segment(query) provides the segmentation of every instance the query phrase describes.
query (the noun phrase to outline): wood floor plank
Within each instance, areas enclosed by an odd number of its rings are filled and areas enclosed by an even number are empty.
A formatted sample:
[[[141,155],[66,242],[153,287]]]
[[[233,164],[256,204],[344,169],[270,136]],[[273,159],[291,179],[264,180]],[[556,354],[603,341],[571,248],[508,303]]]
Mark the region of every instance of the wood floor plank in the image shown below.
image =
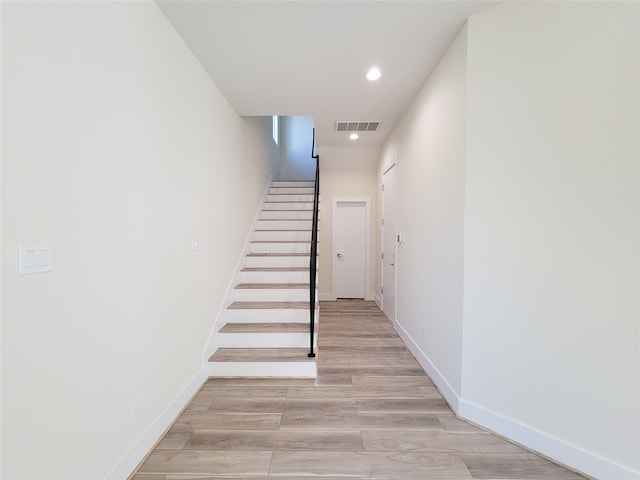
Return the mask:
[[[331,386],[317,386],[315,387],[290,387],[287,396],[289,398],[314,398],[318,397],[323,398],[339,397],[344,398],[414,398],[418,399],[425,398],[419,387],[394,387],[372,386],[355,386],[351,387]]]
[[[273,431],[211,431],[197,430],[192,434],[184,449],[243,450],[265,451],[280,450],[314,450],[363,451],[364,448],[360,431],[287,431],[283,430]]]
[[[324,476],[341,475],[368,476],[375,478],[382,476],[389,476],[393,478],[418,478],[423,479],[437,477],[444,479],[472,479],[465,465],[457,454],[435,454],[420,452],[385,453],[381,452],[321,452],[291,451],[275,451],[269,473],[305,476],[310,475]]]
[[[523,449],[513,444],[488,433],[455,433],[436,431],[415,431],[399,430],[395,431],[363,430],[362,435],[365,451],[420,451],[458,453],[526,453]]]
[[[418,412],[425,413],[452,413],[447,403],[442,399],[356,399],[357,412],[360,414],[365,413],[414,413]]]
[[[171,428],[170,432],[189,431],[193,431],[197,429],[218,430],[226,430],[231,429],[246,430],[267,429],[272,430],[276,429],[280,426],[281,414],[273,413],[247,413],[243,414],[237,413],[226,414],[214,413],[199,413],[197,414],[182,414],[176,421]]]
[[[371,376],[358,375],[353,377],[352,381],[353,385],[364,386],[406,386],[429,387],[433,387],[433,384],[427,375],[413,376],[395,376],[387,375]]]
[[[536,455],[527,453],[513,454],[464,453],[460,456],[475,479],[522,479],[569,480],[575,480],[583,477],[549,461]]]
[[[284,414],[281,423],[281,429],[311,429],[340,430],[386,429],[393,429],[400,428],[408,430],[433,430],[444,431],[444,430],[436,415],[419,413],[399,413],[391,414],[387,413],[375,414],[324,414],[309,413],[305,414]]]
[[[154,450],[141,467],[138,473],[191,474],[206,474],[213,475],[223,471],[227,474],[236,475],[267,475],[272,459],[272,452],[264,451],[217,451],[209,450],[205,451],[195,450]]]

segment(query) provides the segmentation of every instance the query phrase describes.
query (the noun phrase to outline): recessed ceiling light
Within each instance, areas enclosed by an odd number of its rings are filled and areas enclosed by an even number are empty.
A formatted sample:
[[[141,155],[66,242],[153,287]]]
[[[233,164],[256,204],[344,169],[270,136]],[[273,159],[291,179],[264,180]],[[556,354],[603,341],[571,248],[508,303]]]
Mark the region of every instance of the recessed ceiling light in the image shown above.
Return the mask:
[[[377,80],[381,77],[381,73],[379,69],[376,67],[371,67],[367,73],[366,78],[371,81],[373,81]]]
[[[359,137],[359,135],[355,133],[351,133],[353,134],[350,134],[349,138],[352,140],[357,140]]]

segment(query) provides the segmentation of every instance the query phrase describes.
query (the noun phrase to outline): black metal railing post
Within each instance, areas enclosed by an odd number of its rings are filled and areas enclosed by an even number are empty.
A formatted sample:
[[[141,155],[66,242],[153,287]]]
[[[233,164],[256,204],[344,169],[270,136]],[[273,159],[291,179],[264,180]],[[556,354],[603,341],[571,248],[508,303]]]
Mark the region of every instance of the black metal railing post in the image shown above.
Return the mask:
[[[315,357],[314,348],[315,324],[316,283],[317,269],[317,247],[318,225],[319,197],[319,156],[316,151],[315,134],[315,128],[313,134],[311,157],[316,160],[316,164],[314,188],[313,214],[312,221],[311,249],[310,250],[310,351],[307,357]]]

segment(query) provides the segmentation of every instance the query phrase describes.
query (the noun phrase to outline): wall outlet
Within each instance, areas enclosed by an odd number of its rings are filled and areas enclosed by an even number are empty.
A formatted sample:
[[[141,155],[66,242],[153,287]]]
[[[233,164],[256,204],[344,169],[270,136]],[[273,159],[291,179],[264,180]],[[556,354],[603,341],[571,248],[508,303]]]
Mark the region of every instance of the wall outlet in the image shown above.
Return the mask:
[[[132,403],[132,408],[131,413],[132,419],[135,419],[141,415],[142,411],[142,394],[140,393],[133,398]]]

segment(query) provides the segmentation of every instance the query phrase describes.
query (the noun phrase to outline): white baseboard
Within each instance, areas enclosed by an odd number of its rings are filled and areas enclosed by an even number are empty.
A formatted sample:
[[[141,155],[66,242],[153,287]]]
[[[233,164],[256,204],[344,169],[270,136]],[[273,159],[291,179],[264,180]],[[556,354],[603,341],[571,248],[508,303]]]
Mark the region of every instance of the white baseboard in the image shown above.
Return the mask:
[[[382,299],[377,295],[374,295],[374,300],[379,309],[382,311],[383,309]]]
[[[545,433],[474,404],[463,399],[458,395],[429,359],[398,322],[393,325],[400,336],[458,416],[516,442],[557,462],[569,468],[597,479],[608,480],[640,480],[640,472],[636,472]]]
[[[116,480],[123,480],[128,478],[178,416],[180,413],[201,387],[208,378],[203,366],[189,383],[182,389],[169,405],[136,442],[133,446],[110,472],[106,478]]]
[[[634,480],[640,480],[640,472],[635,472],[623,466],[614,463],[557,438],[477,405],[462,399],[457,412],[460,417],[482,426],[498,434],[514,441],[576,471],[586,474],[597,479]]]
[[[394,322],[394,327],[409,349],[432,380],[450,406],[457,412],[459,407],[460,399],[451,386],[422,350],[418,346],[399,323]]]

